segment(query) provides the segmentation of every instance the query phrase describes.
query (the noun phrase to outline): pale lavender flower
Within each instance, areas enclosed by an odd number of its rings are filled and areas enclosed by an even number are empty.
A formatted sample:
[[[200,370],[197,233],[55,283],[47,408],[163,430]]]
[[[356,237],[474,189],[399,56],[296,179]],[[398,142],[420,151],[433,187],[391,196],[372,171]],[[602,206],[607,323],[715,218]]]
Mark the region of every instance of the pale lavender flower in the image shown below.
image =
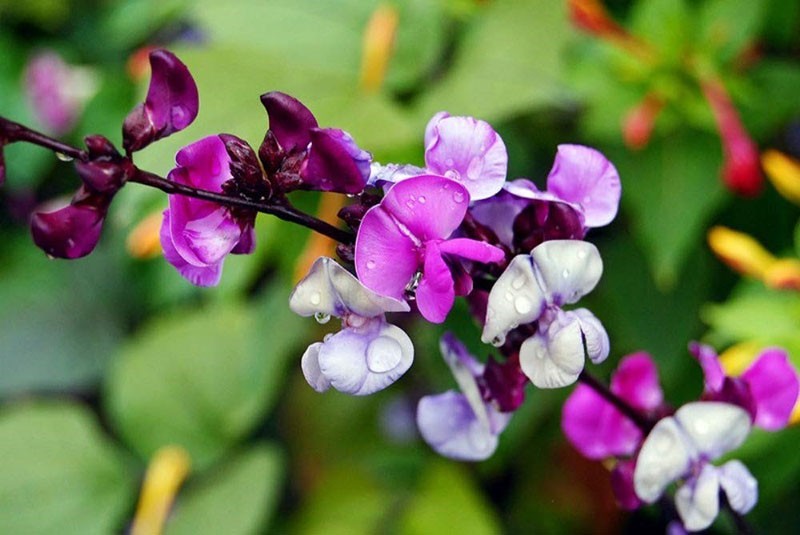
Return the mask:
[[[304,375],[310,386],[321,393],[331,387],[342,392],[354,395],[367,395],[386,388],[404,374],[412,364],[414,352],[412,342],[403,330],[386,322],[384,314],[388,312],[405,312],[410,309],[406,302],[379,295],[365,287],[350,273],[330,258],[322,257],[315,261],[305,278],[298,283],[290,298],[290,309],[302,316],[315,316],[319,322],[326,322],[332,315],[342,320],[342,330],[308,347],[302,358],[301,364]]]
[[[458,460],[477,461],[486,459],[494,453],[498,444],[498,437],[508,424],[511,414],[498,411],[494,404],[485,401],[478,383],[478,378],[483,376],[485,366],[478,362],[452,334],[447,333],[441,338],[440,347],[443,357],[450,368],[460,389],[460,393],[452,390],[438,395],[426,396],[420,399],[417,410],[417,425],[424,440],[441,455]]]
[[[536,332],[522,343],[519,355],[521,369],[536,387],[553,388],[566,386],[576,381],[584,366],[584,351],[594,363],[602,362],[609,354],[609,340],[604,328],[597,318],[586,309],[562,310],[563,305],[575,303],[595,287],[602,273],[602,261],[596,247],[590,243],[577,240],[551,240],[538,245],[529,255],[517,255],[495,283],[489,295],[482,342],[503,345],[507,333],[520,325],[537,322]]]
[[[219,283],[224,260],[228,253],[250,254],[254,247],[253,213],[243,213],[236,215],[228,208],[212,202],[181,195],[169,195],[169,208],[165,211],[160,233],[161,242],[165,257],[179,272],[183,277],[198,286],[213,286]],[[203,190],[221,193],[223,184],[232,177],[230,170],[230,157],[221,138],[215,135],[204,138],[181,149],[176,156],[177,167],[168,174],[169,180]]]
[[[640,450],[634,473],[634,485],[637,496],[646,503],[652,503],[659,499],[669,484],[682,479],[675,496],[675,504],[686,531],[704,530],[712,524],[719,511],[719,493],[723,490],[732,509],[741,514],[747,513],[756,503],[758,495],[757,482],[741,462],[732,459],[718,468],[709,463],[741,445],[749,434],[751,423],[747,411],[734,405],[718,402],[694,402],[683,406],[674,415],[661,419],[650,432]]]
[[[442,323],[453,305],[456,294],[465,295],[471,291],[471,278],[462,278],[456,283],[448,262],[457,262],[461,258],[485,263],[502,261],[505,255],[501,249],[480,241],[464,238],[450,238],[465,216],[469,200],[467,189],[459,183],[444,177],[429,175],[424,175],[404,180],[392,186],[378,206],[373,207],[364,215],[359,228],[355,245],[355,265],[358,276],[365,286],[380,294],[400,300],[406,298],[406,292],[413,292],[421,314],[430,322]]]

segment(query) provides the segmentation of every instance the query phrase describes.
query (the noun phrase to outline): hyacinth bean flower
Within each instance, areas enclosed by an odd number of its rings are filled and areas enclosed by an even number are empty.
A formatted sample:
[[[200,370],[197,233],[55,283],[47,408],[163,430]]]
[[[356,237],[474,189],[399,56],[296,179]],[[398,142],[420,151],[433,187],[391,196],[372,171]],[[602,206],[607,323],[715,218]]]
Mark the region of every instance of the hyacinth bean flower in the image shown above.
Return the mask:
[[[693,341],[689,346],[689,351],[700,363],[704,376],[704,398],[736,404],[749,412],[754,425],[770,431],[780,430],[787,425],[798,397],[800,383],[797,372],[791,364],[785,350],[778,348],[766,348],[739,377],[731,377],[726,375],[713,348]]]
[[[405,299],[407,291],[414,291],[420,313],[430,322],[442,323],[453,306],[455,295],[466,295],[472,290],[472,280],[459,269],[456,282],[450,264],[458,262],[458,257],[485,263],[502,261],[505,255],[501,249],[480,241],[464,238],[449,238],[463,221],[469,202],[468,190],[461,184],[445,177],[430,175],[423,175],[404,180],[392,186],[379,204],[371,208],[364,216],[359,227],[355,245],[355,265],[358,276],[365,286],[380,294],[400,300]]]
[[[517,255],[495,283],[489,295],[482,341],[498,346],[503,344],[509,331],[519,326],[537,321],[536,332],[524,341],[520,349],[519,359],[522,370],[535,386],[542,388],[554,388],[566,386],[576,381],[584,366],[584,348],[591,361],[598,364],[607,357],[610,350],[608,336],[599,320],[586,309],[563,311],[560,306],[575,303],[595,287],[602,273],[602,260],[595,246],[587,242],[576,240],[553,240],[542,243],[532,250],[530,255]]]
[[[251,213],[234,213],[228,208],[212,202],[181,195],[169,195],[169,208],[165,211],[160,233],[160,239],[165,257],[185,279],[198,286],[213,286],[219,283],[224,260],[227,254],[250,254],[256,245],[253,224],[255,215]],[[230,157],[221,138],[215,135],[204,138],[181,149],[176,156],[177,167],[169,173],[168,179],[178,183],[213,192],[221,192],[223,184],[232,177],[230,170]]]
[[[369,177],[372,158],[370,153],[359,148],[351,136],[343,130],[330,128],[319,128],[316,119],[309,109],[294,97],[280,92],[270,92],[262,95],[261,100],[268,114],[270,130],[285,156],[297,156],[302,158],[299,173],[303,182],[302,187],[306,189],[352,194],[360,193],[364,188]]]
[[[592,388],[583,384],[579,384],[564,404],[562,414],[562,428],[567,438],[582,455],[590,459],[600,460],[615,456],[628,456],[635,453],[643,438],[641,430],[627,417]],[[611,376],[610,391],[626,402],[635,409],[645,413],[652,413],[660,407],[663,401],[663,393],[659,383],[657,368],[649,354],[641,352],[623,357],[617,369]]]
[[[150,53],[151,78],[145,101],[134,108],[125,119],[123,126],[123,146],[127,152],[135,152],[158,140],[184,129],[193,122],[199,112],[199,99],[197,87],[187,67],[174,54],[162,49],[157,49]]]
[[[477,379],[483,376],[485,366],[477,361],[451,333],[445,333],[440,342],[440,348],[444,359],[450,368],[461,391],[457,392],[452,390],[438,395],[426,396],[420,399],[417,410],[417,426],[424,440],[439,454],[453,459],[471,461],[483,460],[491,456],[497,447],[499,435],[509,422],[511,414],[498,411],[494,405],[484,400]]]
[[[70,203],[64,206],[44,206],[31,215],[31,231],[34,243],[48,255],[55,258],[74,259],[86,256],[92,252],[99,241],[104,220],[111,200],[108,196],[93,194],[86,186],[82,186],[75,195]]]
[[[406,302],[379,295],[365,287],[350,273],[330,258],[322,257],[315,261],[305,278],[298,283],[290,297],[290,309],[302,316],[315,316],[319,322],[326,322],[332,315],[342,320],[342,330],[320,342],[310,344],[302,358],[301,365],[305,377],[311,387],[320,393],[331,387],[342,392],[354,395],[367,395],[386,388],[404,374],[412,364],[414,352],[412,342],[403,330],[386,322],[384,314],[388,312],[407,312],[410,308]]]
[[[650,432],[643,444],[638,457],[634,473],[634,485],[637,496],[646,503],[652,503],[659,499],[668,485],[677,480],[683,480],[675,494],[675,505],[685,528],[689,531],[703,530],[712,524],[719,511],[719,492],[723,491],[732,509],[741,514],[747,513],[756,503],[758,495],[757,482],[741,462],[733,459],[718,467],[709,463],[741,445],[750,432],[750,418],[747,411],[734,405],[718,402],[695,402],[684,405],[674,415],[661,419]]]

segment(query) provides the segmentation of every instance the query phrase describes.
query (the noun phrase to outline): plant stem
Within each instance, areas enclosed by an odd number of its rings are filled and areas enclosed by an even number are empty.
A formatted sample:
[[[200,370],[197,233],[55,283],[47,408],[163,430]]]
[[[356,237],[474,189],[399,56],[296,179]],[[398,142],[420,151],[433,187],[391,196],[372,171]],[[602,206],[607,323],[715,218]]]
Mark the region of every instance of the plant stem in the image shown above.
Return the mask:
[[[645,434],[649,433],[655,423],[614,393],[597,379],[584,370],[579,374],[578,381],[590,387],[599,395],[614,406],[621,413],[630,420]]]
[[[0,145],[22,141],[34,144],[72,158],[85,161],[88,157],[87,153],[77,148],[54,139],[39,132],[0,116]]]

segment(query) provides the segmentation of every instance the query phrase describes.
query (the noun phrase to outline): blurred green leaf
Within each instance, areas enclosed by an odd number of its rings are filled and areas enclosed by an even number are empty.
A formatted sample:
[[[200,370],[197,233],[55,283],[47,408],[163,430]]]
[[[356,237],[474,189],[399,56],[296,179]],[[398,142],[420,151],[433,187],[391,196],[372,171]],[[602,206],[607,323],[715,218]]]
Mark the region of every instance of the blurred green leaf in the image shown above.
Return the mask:
[[[692,14],[687,5],[685,0],[641,0],[633,4],[630,24],[631,32],[641,38],[643,42],[654,47],[662,57],[666,58],[669,63],[674,64],[683,56],[688,44],[688,38],[691,34]]]
[[[417,107],[420,120],[426,121],[436,112],[446,110],[454,114],[467,114],[494,120],[505,118],[519,111],[563,101],[564,91],[561,81],[563,62],[562,52],[569,34],[565,9],[563,3],[546,0],[508,0],[503,2],[490,2],[475,12],[455,53],[452,64],[439,81],[421,97]]]
[[[297,337],[302,340],[302,328],[307,322],[291,313],[286,303],[288,291],[279,285],[266,292],[263,308],[232,303],[219,305],[156,319],[140,331],[122,351],[106,382],[106,397],[111,418],[129,444],[143,457],[148,457],[162,445],[178,444],[186,448],[197,466],[206,466],[249,433],[274,402],[285,377],[288,358],[300,355],[293,350]]]
[[[423,535],[433,533],[452,533],[476,535],[501,533],[500,524],[489,504],[477,489],[474,483],[467,474],[464,466],[443,460],[437,458],[423,473],[420,485],[416,493],[409,503],[400,520],[399,532],[403,535]]]
[[[65,23],[71,8],[71,2],[68,0],[27,0],[23,2],[12,0],[0,0],[0,17],[5,18],[6,17],[33,24],[49,30],[53,30]]]
[[[670,137],[653,139],[645,150],[637,153],[623,150],[608,151],[608,155],[620,172],[623,189],[622,201],[632,218],[632,229],[637,240],[647,253],[656,282],[662,287],[668,288],[676,283],[678,273],[689,251],[703,241],[704,226],[727,196],[718,174],[721,161],[719,141],[713,137],[699,132],[680,131]]]
[[[441,3],[428,0],[406,0],[390,4],[398,9],[398,25],[394,48],[387,74],[386,84],[391,90],[402,92],[413,90],[420,85],[424,77],[432,74],[436,64],[443,52],[444,40],[444,15]]]
[[[127,469],[125,457],[103,437],[93,415],[87,409],[74,403],[50,401],[38,401],[7,407],[0,414],[0,441],[3,453],[0,457],[0,532],[11,534],[51,533],[85,535],[104,535],[118,531],[134,497],[136,477]]]
[[[257,444],[200,477],[197,482],[193,482],[180,494],[175,512],[169,519],[165,531],[166,535],[219,535],[245,535],[265,532],[279,499],[284,476],[283,456],[275,446],[262,443]]]
[[[794,236],[794,242],[795,254],[800,257],[800,221],[799,219],[795,227]]]
[[[176,19],[181,15],[189,2],[185,0],[124,0],[110,3],[109,7],[100,23],[99,35],[97,39],[107,45],[120,49],[128,49],[145,44],[152,36],[155,30],[167,23]]]
[[[699,9],[697,25],[697,43],[700,48],[714,54],[723,61],[731,60],[756,38],[768,6],[767,2],[763,1],[741,0],[706,0]]]
[[[740,99],[743,103],[741,110],[744,122],[753,135],[758,138],[767,138],[774,135],[776,129],[780,128],[800,114],[800,99],[794,98],[787,98],[800,84],[800,65],[796,62],[765,59],[753,67],[749,74],[747,81],[747,90]]]

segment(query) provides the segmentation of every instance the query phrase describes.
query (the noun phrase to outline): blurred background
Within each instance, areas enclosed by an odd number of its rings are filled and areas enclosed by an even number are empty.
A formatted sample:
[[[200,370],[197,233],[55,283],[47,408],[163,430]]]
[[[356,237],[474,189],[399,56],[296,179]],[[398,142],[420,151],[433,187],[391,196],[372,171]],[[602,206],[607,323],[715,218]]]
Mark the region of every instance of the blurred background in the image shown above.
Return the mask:
[[[668,399],[676,406],[701,395],[702,374],[685,347],[695,338],[715,345],[733,370],[766,345],[783,345],[800,366],[800,230],[800,2],[787,0],[261,0],[0,0],[0,114],[76,144],[87,134],[99,132],[119,144],[121,121],[147,90],[149,49],[167,46],[186,63],[200,87],[200,114],[193,126],[137,154],[137,165],[165,176],[179,147],[210,134],[228,131],[258,146],[268,125],[258,95],[276,89],[301,98],[323,126],[343,127],[380,162],[423,163],[423,126],[437,110],[488,120],[509,147],[509,178],[527,177],[543,185],[559,143],[586,143],[603,151],[619,169],[623,186],[622,211],[612,225],[589,234],[605,260],[605,276],[587,304],[608,328],[613,350],[607,362],[590,370],[605,379],[623,355],[644,349],[654,355]],[[73,193],[79,181],[71,165],[39,148],[17,144],[4,148],[7,175],[0,204],[0,534],[127,534],[159,533],[163,505],[176,497],[163,527],[165,534],[336,533],[631,533],[664,529],[664,519],[655,507],[624,513],[613,503],[607,466],[582,459],[560,433],[560,409],[570,389],[529,392],[491,460],[476,464],[450,462],[435,455],[416,435],[413,410],[420,396],[455,387],[438,351],[438,336],[451,329],[482,359],[494,349],[480,344],[478,331],[461,302],[443,327],[404,319],[417,349],[414,368],[390,389],[365,399],[312,391],[301,377],[299,359],[307,345],[339,327],[294,316],[287,307],[288,293],[316,255],[330,253],[332,245],[278,220],[259,217],[256,254],[228,258],[219,288],[192,288],[160,255],[157,234],[166,197],[134,184],[116,196],[99,246],[91,256],[77,261],[51,261],[31,243],[26,219],[37,204]],[[781,532],[800,525],[800,431],[796,425],[776,434],[756,432],[736,454],[760,481],[761,501],[748,517],[759,531]],[[346,199],[299,192],[292,201],[330,221]],[[720,224],[744,234],[722,234],[709,248],[707,232]],[[141,491],[147,465],[153,485]],[[713,530],[734,529],[725,518]]]

